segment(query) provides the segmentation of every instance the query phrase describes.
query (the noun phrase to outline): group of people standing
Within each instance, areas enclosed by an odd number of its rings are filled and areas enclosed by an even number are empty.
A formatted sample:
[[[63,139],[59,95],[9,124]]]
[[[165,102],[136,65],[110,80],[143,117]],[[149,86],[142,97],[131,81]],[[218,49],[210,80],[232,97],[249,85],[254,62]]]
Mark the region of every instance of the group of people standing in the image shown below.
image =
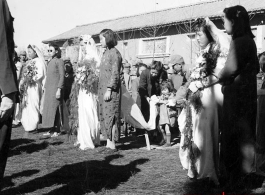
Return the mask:
[[[121,120],[134,127],[146,127],[150,124],[155,124],[155,128],[163,135],[159,143],[165,147],[171,147],[171,131],[178,126],[181,134],[179,156],[183,168],[188,170],[188,176],[193,179],[209,178],[216,186],[225,181],[230,186],[236,186],[242,184],[242,177],[248,174],[258,172],[259,166],[256,161],[257,152],[264,150],[262,137],[265,123],[261,122],[264,112],[260,108],[257,117],[257,85],[256,76],[258,72],[264,72],[264,54],[260,55],[258,60],[256,47],[250,27],[248,13],[244,7],[240,6],[229,7],[224,9],[224,26],[226,31],[231,37],[231,42],[208,18],[196,20],[195,29],[200,49],[200,53],[193,69],[188,73],[183,71],[185,63],[183,57],[176,55],[171,56],[169,64],[165,65],[159,61],[154,61],[148,66],[142,62],[136,63],[130,75],[130,65],[126,60],[122,60],[120,52],[116,49],[117,39],[114,32],[109,29],[102,30],[99,35],[101,45],[104,49],[103,56],[99,58],[93,38],[88,35],[80,36],[80,48],[79,63],[73,72],[61,58],[61,52],[59,46],[51,44],[48,51],[50,58],[47,64],[39,49],[33,45],[28,45],[27,54],[23,52],[19,54],[19,61],[14,53],[13,32],[12,19],[5,1],[3,0],[0,7],[2,12],[7,14],[6,21],[2,21],[0,33],[7,35],[6,47],[0,45],[9,51],[0,53],[2,62],[0,74],[1,103],[0,110],[0,126],[1,130],[0,139],[0,176],[3,177],[11,131],[10,129],[12,120],[10,113],[15,102],[15,94],[20,91],[20,100],[16,106],[13,123],[16,125],[21,122],[26,132],[25,136],[37,129],[41,119],[42,127],[47,129],[45,136],[57,137],[63,129],[70,132],[69,128],[75,127],[77,131],[77,144],[83,150],[95,147],[100,144],[100,133],[107,139],[106,149],[116,150],[115,141],[119,140]],[[259,98],[259,106],[263,105],[264,85],[258,90]],[[128,117],[136,116],[140,110],[138,119],[131,122]],[[14,57],[17,69],[17,75],[12,65]],[[126,105],[121,103],[125,98],[130,104]],[[71,76],[67,73],[75,74],[75,79]],[[258,162],[264,162],[261,156]],[[180,114],[178,108],[183,108]],[[261,135],[257,140],[256,135]]]

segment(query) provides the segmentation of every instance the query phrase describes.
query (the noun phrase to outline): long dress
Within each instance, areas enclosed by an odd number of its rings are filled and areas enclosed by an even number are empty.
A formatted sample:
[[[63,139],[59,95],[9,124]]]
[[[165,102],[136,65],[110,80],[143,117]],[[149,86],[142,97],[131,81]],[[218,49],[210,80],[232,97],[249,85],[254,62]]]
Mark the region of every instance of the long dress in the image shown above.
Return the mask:
[[[26,107],[22,109],[22,113],[21,122],[26,132],[27,131],[32,131],[36,129],[37,129],[39,121],[40,109],[40,101],[42,94],[42,82],[45,77],[45,63],[44,65],[40,58],[35,58],[31,60],[34,61],[37,68],[37,76],[35,80],[36,84],[36,85],[28,87],[27,92]]]
[[[254,162],[255,156],[254,152],[254,147],[256,128],[257,98],[257,84],[256,75],[259,70],[259,65],[257,55],[257,50],[255,42],[250,36],[245,35],[240,37],[234,37],[231,43],[229,52],[225,66],[219,75],[220,81],[222,81],[224,98],[223,113],[223,125],[221,145],[221,152],[226,170],[230,175],[232,180],[233,180],[241,176],[241,174],[248,173],[255,171]]]
[[[81,145],[78,147],[82,150],[91,149],[95,148],[95,146],[100,145],[100,125],[98,117],[98,105],[97,86],[95,87],[94,85],[94,92],[90,92],[85,90],[81,87],[79,90],[78,97],[78,113],[79,119],[78,117],[79,127],[77,137],[77,142]],[[97,64],[94,70],[94,71],[98,71],[99,58],[96,52],[95,51],[95,44],[93,39],[89,39],[90,45],[89,43],[86,47],[86,54],[83,59],[84,60],[91,60],[91,59],[95,60]]]
[[[80,144],[79,148],[82,150],[91,149],[95,148],[95,146],[100,144],[100,133],[99,129],[100,125],[98,117],[97,108],[98,102],[97,98],[97,94],[92,93],[87,91],[80,88],[78,98],[78,105],[79,127],[77,137],[78,143]]]
[[[209,88],[205,88],[202,92],[201,99],[203,107],[201,111],[197,113],[193,106],[191,110],[192,119],[192,123],[193,143],[197,146],[199,153],[195,162],[195,168],[198,175],[194,175],[192,168],[192,161],[189,157],[188,152],[190,151],[182,149],[184,142],[186,122],[186,117],[187,111],[184,107],[178,119],[179,128],[181,133],[180,147],[179,154],[180,160],[183,167],[188,170],[188,175],[191,179],[195,177],[198,179],[209,178],[217,184],[219,183],[218,180],[219,152],[219,130],[220,106],[222,105],[223,97],[220,84],[217,84]],[[218,57],[216,67],[214,71],[214,75],[218,74],[224,66],[226,55],[224,54]],[[209,77],[209,85],[217,80],[213,75]],[[201,53],[198,59],[202,56],[202,54],[210,49],[210,43]]]
[[[260,95],[258,96],[257,107],[257,117],[256,136],[256,141],[259,148],[259,150],[257,150],[257,155],[256,164],[258,169],[265,173],[265,157],[264,153],[265,149],[265,141],[264,143],[265,137],[265,95]],[[259,81],[260,85],[259,87],[257,88],[263,90],[265,89],[265,83],[264,78],[265,74],[264,72],[260,72],[257,76],[259,77],[258,83]]]
[[[63,114],[63,98],[64,76],[64,63],[62,59],[57,59],[59,58],[55,57],[48,63],[46,82],[44,88],[45,88],[44,95],[44,99],[42,119],[42,127],[45,128],[50,128],[54,127],[56,115],[57,112],[58,114],[58,109],[61,111],[59,112],[60,118],[62,122]],[[61,97],[60,99],[56,99],[56,93],[58,89],[59,87],[61,90]]]
[[[115,124],[116,126],[115,140],[119,140],[120,123],[121,103],[121,87],[120,74],[122,63],[122,58],[120,53],[115,47],[110,49],[106,49],[102,57],[100,67],[100,72],[99,89],[98,93],[99,99],[99,108],[100,126],[103,134],[105,138],[112,140],[112,129]],[[111,101],[104,101],[104,95],[107,90],[107,88],[111,88],[112,90]]]

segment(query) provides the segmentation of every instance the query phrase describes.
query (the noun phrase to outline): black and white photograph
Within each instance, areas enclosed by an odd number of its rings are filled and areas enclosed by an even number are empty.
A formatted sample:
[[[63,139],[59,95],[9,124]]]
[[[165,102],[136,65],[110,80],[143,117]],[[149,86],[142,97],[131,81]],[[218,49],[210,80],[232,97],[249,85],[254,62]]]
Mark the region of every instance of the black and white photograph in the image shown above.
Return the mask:
[[[0,0],[0,180],[0,195],[7,195],[240,195],[265,195],[265,0],[97,0]]]

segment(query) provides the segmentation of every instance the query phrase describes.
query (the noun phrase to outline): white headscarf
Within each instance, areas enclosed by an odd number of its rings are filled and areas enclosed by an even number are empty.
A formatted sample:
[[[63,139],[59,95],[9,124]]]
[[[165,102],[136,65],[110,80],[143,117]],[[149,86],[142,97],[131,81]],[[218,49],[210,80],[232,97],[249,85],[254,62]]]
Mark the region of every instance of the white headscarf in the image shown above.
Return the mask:
[[[43,88],[46,81],[46,76],[47,66],[46,62],[42,53],[37,46],[30,44],[30,45],[32,48],[36,53],[38,57],[41,61],[43,66],[44,74],[44,78],[42,80],[42,86]]]
[[[99,67],[100,63],[100,58],[98,54],[94,39],[90,36],[92,35],[83,35],[79,37],[84,40],[82,41],[84,42],[86,46],[86,50],[85,55],[83,52],[81,47],[80,45],[79,56],[79,61],[85,60],[86,59],[88,60],[94,58],[95,61],[97,61],[97,67]]]

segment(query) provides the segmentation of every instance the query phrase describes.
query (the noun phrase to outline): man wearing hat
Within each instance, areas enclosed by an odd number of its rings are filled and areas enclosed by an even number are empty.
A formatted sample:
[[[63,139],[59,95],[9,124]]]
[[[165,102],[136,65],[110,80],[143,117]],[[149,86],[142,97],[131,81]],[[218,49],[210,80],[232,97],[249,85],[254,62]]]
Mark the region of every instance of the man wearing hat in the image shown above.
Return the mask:
[[[170,67],[167,71],[171,78],[170,79],[173,86],[176,91],[184,84],[188,81],[187,80],[184,72],[183,71],[183,67],[185,64],[183,57],[179,55],[172,55],[169,62],[169,67]]]

